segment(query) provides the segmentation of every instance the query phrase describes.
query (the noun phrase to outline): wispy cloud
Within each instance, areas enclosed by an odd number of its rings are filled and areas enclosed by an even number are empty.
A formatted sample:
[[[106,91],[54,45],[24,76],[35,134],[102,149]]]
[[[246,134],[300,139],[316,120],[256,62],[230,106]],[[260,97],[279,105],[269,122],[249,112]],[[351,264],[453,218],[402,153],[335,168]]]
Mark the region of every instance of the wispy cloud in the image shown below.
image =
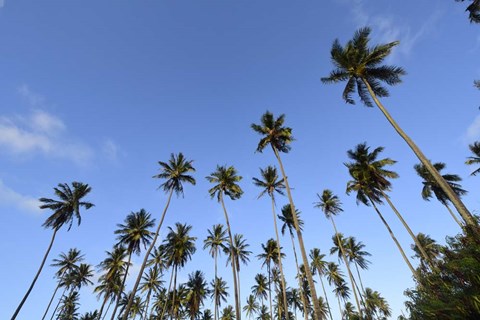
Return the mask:
[[[466,133],[464,135],[464,141],[465,143],[469,143],[480,139],[480,115],[478,115],[473,121],[467,129]]]
[[[0,9],[4,7],[5,3],[5,0],[0,0]]]
[[[103,141],[102,146],[102,152],[105,157],[110,161],[116,163],[120,160],[120,158],[124,156],[125,154],[120,148],[117,143],[115,143],[112,139],[108,138]]]
[[[40,213],[39,204],[40,204],[38,200],[34,198],[29,196],[23,195],[15,191],[4,184],[2,180],[0,180],[0,204],[8,206],[12,206],[23,211],[35,213]]]

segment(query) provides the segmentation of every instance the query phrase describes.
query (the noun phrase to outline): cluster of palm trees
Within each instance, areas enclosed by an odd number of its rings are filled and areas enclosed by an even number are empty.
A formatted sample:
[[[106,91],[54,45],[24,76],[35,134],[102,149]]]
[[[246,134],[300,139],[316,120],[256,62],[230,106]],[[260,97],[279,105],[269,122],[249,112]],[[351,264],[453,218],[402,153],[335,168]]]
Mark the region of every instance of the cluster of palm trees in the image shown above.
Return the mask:
[[[339,311],[344,319],[384,319],[392,314],[383,296],[362,284],[360,269],[367,269],[369,264],[364,245],[353,237],[345,237],[337,228],[334,217],[343,211],[338,197],[328,188],[319,194],[315,207],[320,209],[332,223],[333,231],[331,255],[336,255],[345,268],[346,276],[338,263],[324,261],[325,255],[317,248],[308,251],[303,239],[303,222],[294,201],[281,154],[290,152],[293,139],[292,128],[284,126],[285,114],[277,117],[268,111],[261,116],[260,123],[250,125],[261,137],[256,149],[258,153],[271,149],[280,170],[272,165],[260,170],[260,177],[253,179],[254,185],[260,188],[259,198],[267,194],[270,198],[275,237],[262,244],[262,251],[257,256],[266,268],[266,274],[258,273],[244,306],[241,302],[241,265],[248,263],[251,253],[243,236],[232,231],[226,200],[239,200],[244,192],[238,183],[242,180],[234,166],[219,166],[205,179],[213,185],[207,192],[221,204],[226,224],[213,225],[203,243],[214,260],[215,276],[209,284],[201,270],[191,272],[186,283],[178,283],[178,274],[196,251],[196,238],[190,235],[192,225],[177,223],[171,227],[160,245],[156,243],[174,193],[182,197],[184,184],[195,184],[193,161],[186,159],[182,153],[172,154],[167,162],[159,162],[161,172],[153,177],[163,181],[160,187],[167,195],[166,204],[157,224],[150,214],[143,209],[129,214],[115,232],[118,241],[98,266],[100,277],[94,290],[100,299],[99,308],[80,317],[78,313],[79,288],[91,283],[92,267],[87,264],[78,264],[84,258],[76,248],[54,260],[53,266],[57,268],[57,286],[43,317],[48,315],[58,289],[63,288],[63,292],[51,317],[58,319],[168,319],[241,319],[243,314],[260,319],[296,319],[299,310],[305,319],[334,319],[324,280],[332,287],[338,302]],[[414,168],[423,181],[422,197],[427,201],[434,196],[446,207],[460,228],[474,228],[478,223],[460,199],[467,192],[460,187],[460,176],[450,174],[440,175],[446,164],[431,162],[394,120],[378,98],[389,96],[383,84],[394,85],[400,83],[404,71],[401,67],[380,65],[398,42],[369,47],[370,28],[362,28],[343,46],[336,39],[332,47],[331,56],[335,69],[321,81],[325,83],[347,82],[342,96],[347,103],[355,103],[352,94],[356,91],[364,105],[371,107],[375,104],[416,155],[421,163]],[[379,159],[383,147],[371,149],[365,142],[346,152],[350,160],[345,164],[351,179],[347,184],[347,194],[355,193],[357,203],[372,207],[386,228],[415,279],[420,269],[436,271],[435,248],[427,236],[414,233],[388,194],[391,189],[392,181],[399,176],[389,168],[396,162],[389,158]],[[17,317],[43,268],[58,230],[64,225],[71,227],[75,218],[81,223],[80,208],[90,209],[94,204],[82,200],[92,189],[86,184],[73,182],[71,187],[67,184],[60,184],[54,190],[58,200],[43,198],[41,208],[54,211],[43,226],[53,230],[52,239],[35,278],[13,315],[12,320]],[[414,249],[420,260],[419,268],[415,268],[394,234],[378,205],[386,201],[412,238]],[[287,258],[282,248],[277,219],[282,222],[281,233],[289,235],[294,253],[297,283],[288,287],[283,266]],[[220,309],[230,295],[227,283],[217,272],[218,257],[223,253],[232,271],[233,304]],[[143,261],[130,291],[126,290],[126,280],[130,270],[132,256],[143,252]],[[469,146],[475,156],[468,158],[466,164],[480,164],[480,143]],[[276,196],[285,194],[289,202],[276,214]],[[319,277],[323,295],[317,295],[314,274]],[[214,310],[202,308],[207,297],[212,299]],[[167,287],[163,278],[166,273],[170,275]],[[353,303],[349,301],[353,293]]]

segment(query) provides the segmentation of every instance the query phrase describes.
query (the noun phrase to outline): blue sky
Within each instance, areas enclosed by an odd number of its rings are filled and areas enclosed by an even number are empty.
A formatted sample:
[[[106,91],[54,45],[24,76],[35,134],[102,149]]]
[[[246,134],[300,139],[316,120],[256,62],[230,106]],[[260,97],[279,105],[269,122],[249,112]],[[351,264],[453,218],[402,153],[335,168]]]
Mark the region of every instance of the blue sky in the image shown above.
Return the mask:
[[[83,214],[82,224],[60,232],[48,260],[73,247],[81,249],[89,263],[97,265],[115,242],[114,230],[129,212],[144,208],[158,219],[166,199],[153,175],[158,172],[158,161],[167,161],[171,152],[182,152],[195,162],[197,185],[186,187],[184,198],[174,199],[162,230],[178,221],[192,224],[198,250],[190,264],[180,273],[183,281],[192,270],[202,269],[210,280],[213,276],[213,260],[201,249],[209,227],[224,220],[219,204],[208,196],[209,183],[204,179],[220,164],[234,165],[242,176],[243,198],[227,204],[234,233],[243,233],[252,247],[251,263],[241,269],[243,302],[261,265],[254,256],[260,252],[260,244],[274,236],[268,199],[256,200],[259,191],[250,181],[259,175],[259,168],[275,163],[272,152],[254,153],[259,137],[249,128],[268,109],[276,115],[284,113],[296,139],[284,160],[297,207],[303,212],[307,250],[317,246],[326,253],[331,246],[332,229],[319,210],[313,208],[317,193],[328,187],[341,197],[345,212],[336,220],[340,231],[363,242],[372,256],[370,270],[363,274],[365,285],[381,292],[391,305],[395,318],[402,313],[405,289],[413,285],[409,271],[372,209],[356,205],[354,197],[345,195],[347,150],[364,141],[373,147],[385,146],[384,156],[399,161],[393,168],[401,177],[393,182],[391,197],[415,232],[424,232],[443,243],[445,236],[459,232],[447,211],[434,201],[426,202],[420,198],[421,182],[412,169],[417,160],[376,108],[346,105],[341,99],[342,85],[323,86],[319,79],[332,69],[328,53],[335,37],[345,44],[357,28],[367,25],[372,28],[372,43],[401,40],[387,63],[399,65],[408,71],[402,84],[390,89],[391,97],[382,100],[391,113],[431,159],[448,163],[446,171],[461,175],[469,194],[463,199],[473,213],[479,210],[478,178],[468,176],[471,169],[463,164],[469,153],[467,144],[480,139],[479,92],[473,88],[472,81],[479,78],[480,33],[478,25],[469,24],[463,5],[454,2],[406,1],[399,2],[334,0],[298,3],[283,1],[44,1],[0,0],[0,8],[0,190],[0,247],[3,253],[0,281],[7,292],[0,303],[0,319],[10,316],[26,290],[50,241],[51,231],[40,226],[50,213],[38,210],[38,197],[53,197],[52,189],[59,183],[81,181],[93,186],[89,200],[97,205]],[[46,266],[19,319],[38,318],[54,288],[53,269]],[[411,241],[387,207],[381,208],[406,250]],[[282,239],[285,250],[287,281],[293,285],[295,268],[288,237]],[[81,313],[99,307],[89,288],[83,289]],[[222,266],[221,275],[230,282],[230,269]],[[286,204],[287,199],[278,199],[279,205]]]

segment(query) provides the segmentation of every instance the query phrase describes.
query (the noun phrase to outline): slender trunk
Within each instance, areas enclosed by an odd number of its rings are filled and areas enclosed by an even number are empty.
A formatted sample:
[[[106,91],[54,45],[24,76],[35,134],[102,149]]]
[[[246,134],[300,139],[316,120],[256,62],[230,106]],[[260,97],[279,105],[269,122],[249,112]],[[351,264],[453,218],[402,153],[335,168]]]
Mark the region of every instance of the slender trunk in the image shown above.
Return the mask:
[[[341,241],[337,230],[336,225],[332,216],[330,216],[330,219],[334,228],[335,233],[342,257],[349,276],[352,287],[352,289],[357,306],[360,317],[360,318],[364,318],[363,317],[361,306],[358,297],[353,276],[346,257],[346,254]]]
[[[294,240],[293,233],[290,233],[292,244],[294,255],[296,266],[297,272],[297,276],[299,288],[300,297],[302,302],[303,309],[303,313],[305,318],[305,320],[309,320],[307,318],[308,313],[307,309],[307,305],[304,294],[303,293],[303,286],[301,281],[300,270],[298,262],[298,258],[296,252]]]
[[[131,257],[133,252],[132,250],[128,250],[130,251],[124,277],[123,276],[122,284],[120,288],[119,292],[117,296],[117,300],[113,311],[111,316],[111,320],[114,320],[117,309],[118,308],[121,297],[122,294],[125,289],[126,278],[127,278],[130,265],[131,261]],[[126,314],[128,314],[128,312],[126,309]],[[134,293],[131,294],[134,295]]]
[[[270,263],[267,264],[268,277],[268,281],[269,299],[270,317],[272,320],[273,318],[272,304],[271,291],[271,272]]]
[[[52,236],[50,243],[46,252],[39,268],[29,288],[14,313],[11,319],[12,320],[16,319],[17,316],[24,304],[32,290],[42,270],[52,246],[55,239],[56,234],[58,230],[59,229],[55,229]]]
[[[237,283],[238,294],[239,300],[239,304],[241,301],[241,289],[240,272],[240,264],[238,259],[240,258],[236,257],[236,263],[237,269],[236,267]],[[241,313],[241,308],[239,308],[239,309]]]
[[[228,215],[223,199],[223,191],[221,191],[219,195],[220,196],[220,200],[224,213],[226,221],[228,234],[229,236],[230,247],[231,263],[233,275],[234,287],[235,304],[236,312],[236,319],[241,320],[241,313],[239,297],[238,293],[237,274],[236,275],[235,257],[233,243],[233,239],[229,222]]]
[[[356,262],[354,262],[356,270],[359,280],[362,291],[362,294],[365,295],[365,291],[361,277],[358,266]]]
[[[433,271],[434,270],[436,269],[436,266],[427,254],[424,248],[418,240],[417,238],[412,231],[409,226],[403,218],[403,217],[396,208],[391,201],[388,195],[387,195],[382,191],[384,190],[379,189],[382,195],[386,200],[389,205],[395,213],[400,221],[401,221],[405,229],[406,229],[416,245],[424,259],[427,261]]]
[[[62,294],[55,307],[50,319],[51,320],[53,319],[58,308],[61,302],[63,297],[65,296],[65,292],[67,291],[67,287],[65,287],[65,288],[62,293]]]
[[[383,217],[383,216],[378,209],[375,204],[369,196],[368,198],[369,200],[372,205],[383,223],[387,229],[390,235],[395,243],[403,258],[406,263],[407,264],[416,280],[419,281],[420,279],[418,274],[411,264],[406,255],[403,249],[388,224]]]
[[[276,238],[278,246],[278,262],[281,278],[282,293],[285,312],[285,320],[289,320],[288,311],[287,297],[286,292],[286,286],[285,279],[283,271],[282,255],[281,250],[280,240],[278,230],[276,219],[275,206],[275,201],[273,195],[271,195],[272,205],[272,210],[274,226]]]
[[[377,106],[397,132],[406,142],[421,162],[432,175],[434,179],[446,194],[466,223],[468,225],[473,226],[477,226],[477,223],[471,214],[457,195],[425,156],[423,153],[413,141],[401,128],[391,116],[384,106],[381,103],[376,96],[367,80],[362,78],[362,80]]]
[[[148,291],[146,299],[146,304],[144,309],[143,311],[145,312],[141,312],[140,316],[140,320],[145,319],[147,319],[148,315],[148,308],[150,300],[152,288],[149,288]]]
[[[218,293],[217,286],[217,261],[218,249],[215,249],[214,254],[215,268],[214,287],[214,320],[217,320],[218,314],[218,306],[217,291]]]
[[[104,306],[105,306],[107,301],[109,297],[109,293],[105,293],[105,296],[99,312],[97,318],[97,319],[101,319],[101,317],[103,313]]]
[[[455,221],[460,227],[461,228],[463,228],[464,225],[462,224],[454,213],[448,205],[446,202],[445,204],[444,204],[447,209],[451,215],[452,217]]]
[[[172,188],[169,193],[169,195],[158,226],[154,237],[146,253],[134,286],[132,290],[132,295],[129,299],[125,312],[121,320],[127,320],[129,312],[133,303],[134,297],[137,291],[145,268],[150,254],[155,245],[162,225],[172,197],[174,189]]]
[[[321,275],[321,271],[318,267],[317,269],[318,273],[322,288],[325,298],[328,310],[330,317],[331,320],[333,320],[333,318],[327,295],[324,285],[323,280]]]
[[[172,270],[170,278],[169,285],[166,295],[164,305],[162,311],[162,313],[160,319],[164,319],[165,312],[167,308],[167,304],[170,290],[172,285],[174,273],[173,267],[172,265]]]
[[[50,300],[48,304],[45,312],[42,318],[42,320],[44,320],[46,316],[48,313],[50,307],[60,286],[60,279],[59,281]]]
[[[272,146],[272,148],[279,163],[279,167],[280,167],[285,184],[287,194],[291,208],[291,211],[293,218],[302,257],[305,269],[306,276],[311,293],[313,302],[314,316],[314,320],[319,320],[322,318],[315,287],[309,264],[308,258],[306,252],[301,231],[299,227],[298,220],[295,210],[295,208],[288,181],[280,156],[277,149]]]
[[[341,319],[343,319],[343,311],[340,300],[339,296],[337,295],[338,304],[340,312]]]
[[[102,320],[106,320],[105,319],[112,304],[112,301],[110,301],[107,307],[107,310],[106,310]]]
[[[177,275],[178,267],[179,266],[175,265],[173,271],[174,269],[173,287],[172,300],[171,317],[169,318],[173,319],[174,316],[177,317],[175,306],[176,294],[176,289]]]

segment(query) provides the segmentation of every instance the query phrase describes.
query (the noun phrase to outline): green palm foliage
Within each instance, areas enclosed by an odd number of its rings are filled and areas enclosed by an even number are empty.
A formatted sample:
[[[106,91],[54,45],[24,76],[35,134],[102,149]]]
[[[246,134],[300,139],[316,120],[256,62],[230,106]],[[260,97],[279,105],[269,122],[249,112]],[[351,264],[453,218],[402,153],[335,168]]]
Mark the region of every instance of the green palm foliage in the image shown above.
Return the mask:
[[[68,295],[63,297],[61,303],[57,317],[58,320],[76,320],[78,317],[78,312],[79,304],[78,306],[79,299],[79,295],[78,291],[73,291],[68,294]]]
[[[185,302],[186,308],[189,315],[192,320],[196,319],[200,313],[200,309],[203,304],[204,299],[206,298],[209,293],[209,290],[207,286],[204,275],[201,271],[198,270],[188,275],[189,276],[188,280],[186,284],[186,289],[188,290]]]
[[[220,319],[223,320],[236,320],[235,313],[233,306],[229,305],[223,309],[222,312]]]
[[[427,168],[437,182],[445,192],[467,224],[476,226],[477,224],[473,217],[465,206],[428,160],[423,153],[413,141],[402,129],[391,116],[387,110],[378,99],[378,97],[386,97],[390,94],[383,84],[394,85],[399,84],[405,72],[401,67],[393,66],[381,65],[386,57],[391,53],[391,50],[400,43],[396,41],[390,43],[369,47],[370,28],[361,28],[355,32],[354,37],[343,47],[338,40],[334,41],[331,51],[331,59],[336,69],[330,72],[329,76],[321,79],[323,83],[334,83],[347,81],[343,94],[343,99],[348,103],[355,104],[352,95],[357,91],[361,101],[367,106],[373,107],[371,98],[397,132],[409,146],[423,165]]]
[[[42,270],[53,244],[57,232],[63,225],[67,224],[69,225],[68,229],[69,231],[74,221],[75,217],[79,226],[81,222],[80,208],[84,208],[87,210],[94,206],[92,203],[81,200],[91,191],[91,187],[87,184],[84,184],[80,182],[72,182],[72,188],[67,183],[59,184],[54,189],[54,193],[60,199],[40,198],[39,201],[41,202],[40,209],[49,209],[53,211],[53,214],[46,219],[42,226],[44,227],[53,229],[53,234],[49,245],[38,270],[31,284],[14,313],[11,320],[15,320],[32,290]]]
[[[291,148],[290,144],[293,140],[292,129],[284,126],[285,115],[281,115],[276,119],[271,112],[267,111],[262,115],[260,124],[251,124],[251,128],[256,132],[262,136],[262,137],[257,146],[257,152],[262,152],[268,145],[271,147],[278,162],[285,185],[292,215],[303,262],[305,266],[306,275],[310,289],[311,290],[315,313],[315,319],[320,320],[321,319],[319,306],[317,300],[317,296],[315,287],[309,264],[301,230],[298,221],[291,191],[286,173],[279,152],[288,153]]]
[[[216,196],[219,203],[221,203],[223,209],[226,222],[229,241],[229,247],[230,257],[235,256],[234,251],[234,241],[227,212],[224,201],[224,195],[228,196],[231,200],[236,200],[240,198],[243,193],[243,191],[237,183],[243,178],[238,175],[236,169],[232,166],[217,166],[216,171],[212,172],[209,176],[206,177],[207,181],[215,185],[208,191],[212,199]],[[237,320],[241,320],[241,309],[239,287],[239,283],[237,273],[237,268],[234,259],[231,259],[234,286],[235,308],[235,313]]]
[[[480,23],[480,1],[478,0],[470,0],[472,3],[464,10],[469,12],[469,18],[470,22],[475,23]],[[459,2],[463,2],[466,0],[455,0],[455,1]]]
[[[154,294],[159,293],[162,286],[165,281],[161,280],[162,274],[158,265],[154,265],[154,267],[149,269],[142,278],[143,281],[140,285],[140,292],[147,292],[144,311],[141,318],[148,319],[148,313],[150,300],[152,292]]]
[[[346,240],[345,248],[349,261],[354,263],[360,284],[363,292],[364,292],[364,289],[361,276],[360,274],[359,267],[364,270],[368,269],[368,266],[371,262],[365,258],[372,255],[366,251],[364,251],[365,245],[360,241],[357,242],[355,238],[350,236]]]
[[[251,318],[250,319],[259,311],[260,307],[260,306],[256,300],[256,297],[252,294],[250,294],[247,298],[246,302],[243,308],[243,311],[245,311],[247,317]]]
[[[418,233],[417,238],[422,245],[430,259],[434,261],[438,261],[441,256],[442,252],[442,246],[440,245],[433,239],[428,235],[422,233]],[[415,253],[414,257],[420,259],[420,266],[423,271],[429,270],[429,266],[421,254],[418,248],[414,243],[410,246]]]
[[[268,308],[264,305],[262,305],[259,310],[258,313],[257,320],[268,320],[272,319],[271,315],[269,313]]]
[[[325,303],[331,320],[333,320],[333,316],[332,315],[327,293],[324,285],[323,278],[324,274],[325,276],[327,262],[324,259],[326,255],[325,254],[321,254],[320,249],[316,248],[314,248],[310,251],[311,267],[314,274],[316,270],[319,277],[325,299]]]
[[[212,320],[213,318],[212,313],[210,309],[205,309],[202,314],[200,318],[202,320]]]
[[[257,274],[254,279],[255,283],[251,288],[252,292],[256,299],[260,299],[260,303],[263,307],[264,305],[264,299],[267,299],[268,295],[268,282],[267,277],[263,274]]]
[[[469,145],[469,147],[470,151],[475,155],[473,156],[468,157],[465,163],[465,164],[469,165],[480,164],[480,142],[477,141],[472,144]],[[475,175],[479,173],[480,172],[480,168],[478,168],[472,172],[471,175]],[[478,87],[480,88],[480,80],[478,83]]]
[[[365,297],[366,313],[369,318],[376,319],[388,319],[391,315],[391,310],[388,303],[380,294],[380,293],[369,288],[366,288],[365,293]]]
[[[221,277],[216,278],[210,282],[210,287],[214,288],[212,289],[214,290],[210,290],[210,298],[212,298],[217,309],[221,306],[222,302],[227,302],[227,297],[229,296],[227,282],[222,279]]]
[[[430,173],[424,165],[420,164],[416,164],[414,168],[416,172],[423,180],[422,182],[423,186],[421,194],[424,200],[429,201],[434,195],[440,203],[446,207],[453,218],[461,228],[462,224],[460,221],[452,211],[448,205],[448,201],[450,200],[447,195],[444,191],[438,184]],[[461,186],[458,182],[462,180],[458,175],[452,174],[445,174],[441,176],[448,183],[451,188],[459,198],[467,193],[467,191],[461,188]],[[439,173],[446,167],[446,164],[441,162],[433,163],[433,165]]]
[[[160,173],[152,177],[164,180],[164,181],[159,188],[163,189],[168,195],[167,201],[152,241],[145,255],[132,291],[134,293],[128,303],[125,314],[122,320],[127,320],[127,315],[133,302],[133,298],[138,289],[141,279],[149,258],[151,252],[155,246],[156,242],[173,194],[175,192],[177,196],[184,195],[184,189],[183,184],[188,183],[193,185],[197,184],[195,180],[189,173],[195,172],[195,168],[192,166],[193,160],[187,160],[181,152],[176,155],[172,153],[168,162],[159,161],[160,169]]]

